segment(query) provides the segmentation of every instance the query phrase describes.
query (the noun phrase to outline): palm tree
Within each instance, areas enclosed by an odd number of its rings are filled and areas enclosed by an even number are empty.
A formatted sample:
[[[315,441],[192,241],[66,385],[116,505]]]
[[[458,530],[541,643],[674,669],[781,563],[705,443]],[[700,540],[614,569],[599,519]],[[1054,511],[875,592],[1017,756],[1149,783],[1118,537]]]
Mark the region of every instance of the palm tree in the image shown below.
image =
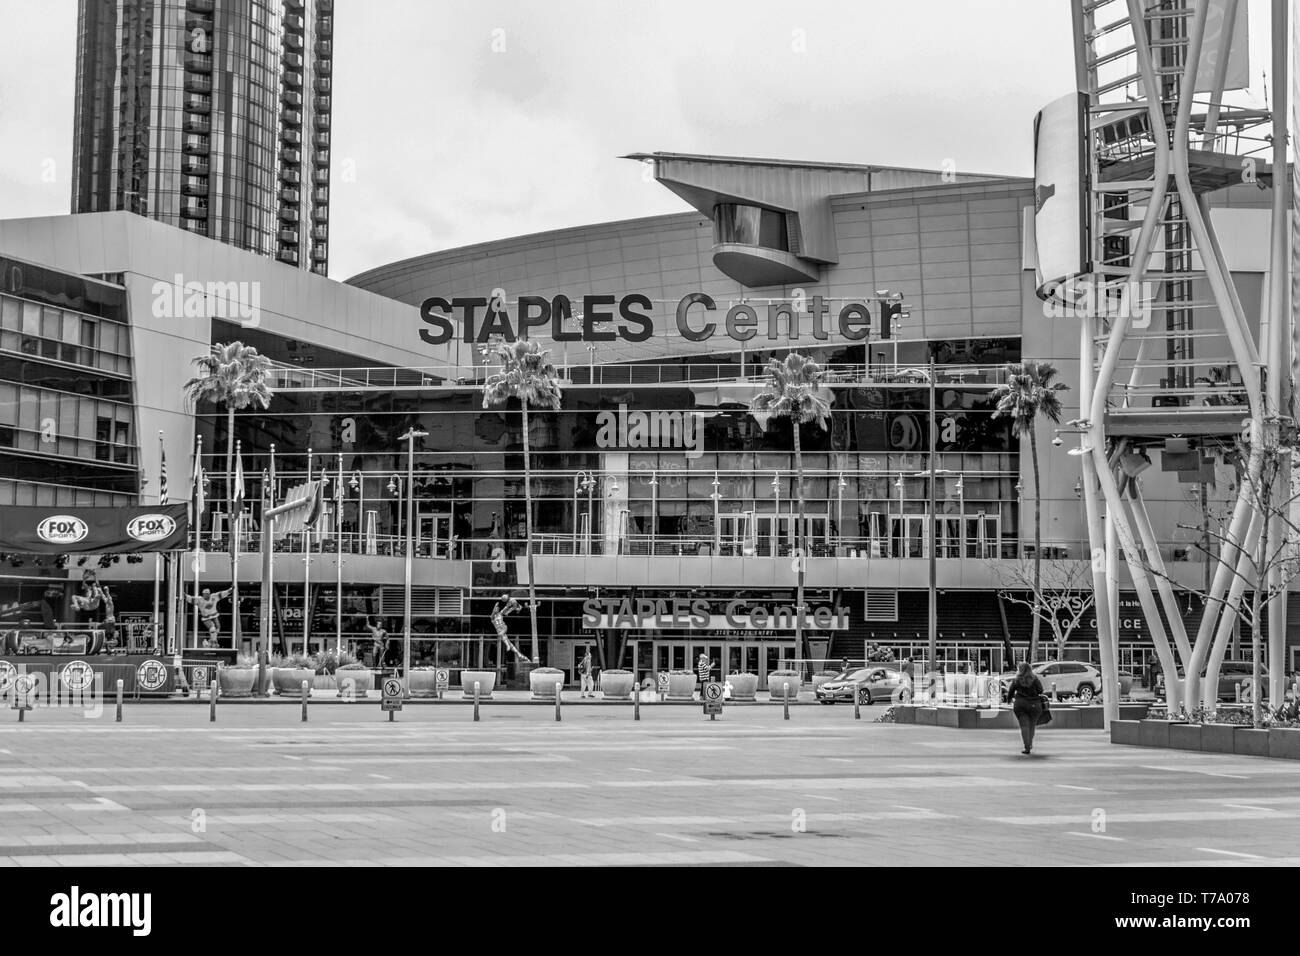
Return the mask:
[[[788,418],[791,422],[796,473],[796,492],[798,505],[796,543],[807,554],[805,538],[805,495],[801,440],[801,425],[814,422],[824,430],[829,422],[830,405],[822,393],[823,369],[814,361],[792,351],[783,361],[772,359],[767,366],[767,387],[752,399],[750,406],[752,412],[775,418]],[[801,560],[797,566],[796,645],[801,655],[807,656],[803,643],[804,592],[806,560]]]
[[[535,663],[540,661],[533,549],[532,545],[533,533],[529,420],[529,407],[560,409],[561,391],[557,369],[547,358],[547,352],[535,341],[521,340],[508,344],[498,344],[493,350],[500,363],[500,370],[487,378],[483,386],[483,407],[487,408],[504,403],[510,399],[517,399],[521,406],[524,463],[526,527],[526,551],[532,648],[532,656]]]
[[[232,536],[238,532],[237,517],[234,513],[234,426],[235,412],[257,405],[264,409],[268,407],[273,394],[267,383],[271,370],[270,360],[255,348],[238,342],[212,345],[209,354],[192,359],[200,374],[183,385],[187,399],[194,405],[206,401],[225,408],[227,414],[226,443],[227,508]],[[238,622],[239,598],[236,570],[236,548],[230,550],[232,582],[232,642],[238,650],[239,628]]]
[[[1059,392],[1069,390],[1067,385],[1053,381],[1058,371],[1051,363],[1027,361],[1019,363],[1011,363],[1006,366],[1006,383],[993,390],[997,405],[992,417],[1010,417],[1013,435],[1018,438],[1029,435],[1034,481],[1034,547],[1033,594],[1034,607],[1029,655],[1031,663],[1037,659],[1040,628],[1041,562],[1041,517],[1040,474],[1035,425],[1040,416],[1058,424],[1062,408]]]

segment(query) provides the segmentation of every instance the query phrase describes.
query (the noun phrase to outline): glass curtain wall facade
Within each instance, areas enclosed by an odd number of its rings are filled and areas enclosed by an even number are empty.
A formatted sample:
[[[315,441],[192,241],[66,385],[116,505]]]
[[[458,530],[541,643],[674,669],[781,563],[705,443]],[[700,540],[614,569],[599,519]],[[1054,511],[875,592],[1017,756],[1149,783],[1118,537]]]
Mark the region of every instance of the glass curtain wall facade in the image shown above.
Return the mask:
[[[72,212],[128,210],[321,274],[327,273],[333,14],[333,0],[81,0],[79,8]]]
[[[139,487],[137,426],[132,383],[132,361],[125,292],[121,287],[0,257],[0,504],[35,505],[118,505],[134,503]]]
[[[441,588],[426,588],[412,628],[418,634],[443,636],[444,663],[495,662],[497,642],[488,614],[501,594],[519,586],[514,559],[526,553],[523,441],[518,406],[484,409],[477,386],[280,388],[267,411],[235,416],[253,502],[265,493],[275,449],[276,500],[306,478],[310,448],[312,477],[328,476],[326,519],[317,533],[277,543],[282,551],[397,556],[406,553],[405,501],[414,494],[417,526],[410,529],[417,559],[470,561],[471,585],[462,605],[450,609]],[[565,390],[562,410],[529,416],[535,554],[783,557],[795,546],[798,508],[790,422],[758,422],[738,397],[717,386],[717,365],[741,362],[739,354],[662,360],[652,368],[662,384],[631,384],[650,377],[652,366],[629,365],[603,371],[627,373],[628,386],[575,385]],[[1018,448],[1006,419],[993,419],[998,367],[1020,358],[1017,338],[895,343],[901,358],[925,368],[932,359],[946,363],[942,386],[908,373],[829,386],[830,427],[804,426],[805,534],[813,557],[927,558],[932,541],[943,559],[1014,557],[1018,540]],[[228,524],[221,510],[227,418],[221,409],[200,406],[198,416],[217,512],[206,517],[203,531],[214,551],[228,547]],[[399,590],[349,578],[343,594],[347,638],[363,638],[365,614],[383,615],[400,634]],[[582,640],[582,602],[593,594],[576,580],[570,587],[542,587],[544,636]],[[279,363],[340,368],[340,357],[258,331],[252,343]],[[309,602],[313,634],[335,634],[334,583],[321,582]],[[430,434],[415,445],[413,488],[408,490],[405,433],[412,425]],[[935,524],[928,530],[931,420],[935,426]],[[814,357],[833,366],[863,358],[853,347],[823,350]],[[302,615],[303,589],[285,586],[279,604]],[[721,605],[748,592],[704,588],[697,595]],[[751,375],[782,352],[745,357]],[[754,600],[794,602],[794,594],[763,592]],[[707,369],[712,382],[690,383],[692,368]],[[811,604],[837,600],[828,592],[808,595]],[[651,587],[642,596],[682,596]],[[258,548],[251,532],[240,548]]]

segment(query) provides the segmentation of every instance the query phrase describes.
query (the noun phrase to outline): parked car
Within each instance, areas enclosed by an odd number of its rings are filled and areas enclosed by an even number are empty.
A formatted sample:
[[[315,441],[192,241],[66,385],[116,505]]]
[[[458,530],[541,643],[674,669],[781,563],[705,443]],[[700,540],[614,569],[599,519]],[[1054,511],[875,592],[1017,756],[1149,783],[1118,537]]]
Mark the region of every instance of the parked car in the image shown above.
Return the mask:
[[[1226,660],[1221,663],[1218,684],[1218,699],[1222,701],[1235,701],[1237,697],[1237,688],[1240,683],[1249,686],[1253,678],[1253,662],[1240,660]],[[1154,693],[1158,696],[1163,696],[1165,692],[1164,674],[1162,670],[1156,677]],[[1267,693],[1268,667],[1261,665],[1261,683],[1264,687],[1263,693]],[[1180,665],[1178,675],[1181,680],[1185,672]],[[1202,677],[1206,676],[1203,669]]]
[[[859,688],[858,692],[860,703],[867,704],[892,700],[897,692],[901,700],[911,699],[911,684],[903,673],[893,668],[876,666],[852,669],[842,672],[834,678],[819,685],[815,692],[816,699],[823,704],[831,704],[839,701],[852,702],[855,688]]]
[[[1050,694],[1054,683],[1058,696],[1069,696],[1076,697],[1083,701],[1090,701],[1100,693],[1102,685],[1101,673],[1098,668],[1091,664],[1078,661],[1048,661],[1032,665],[1033,672],[1041,679],[1045,693]],[[1016,677],[1015,672],[1008,672],[1000,675],[1004,695],[1011,682]],[[1121,694],[1123,685],[1121,680]]]

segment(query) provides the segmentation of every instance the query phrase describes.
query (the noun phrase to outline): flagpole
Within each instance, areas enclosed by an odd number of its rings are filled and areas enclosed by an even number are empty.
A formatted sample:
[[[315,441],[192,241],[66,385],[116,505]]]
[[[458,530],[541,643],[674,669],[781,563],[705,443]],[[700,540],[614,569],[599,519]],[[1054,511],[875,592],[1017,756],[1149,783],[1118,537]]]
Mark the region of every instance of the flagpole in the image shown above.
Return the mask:
[[[192,647],[198,647],[200,623],[199,614],[201,548],[201,536],[203,509],[200,505],[204,497],[202,486],[203,472],[201,461],[202,451],[202,441],[201,434],[197,434],[196,439],[194,479],[195,483],[194,500],[194,512],[195,546],[193,562],[194,580],[193,584]]]
[[[303,532],[305,549],[304,560],[304,597],[303,622],[303,656],[309,655],[310,617],[311,612],[310,589],[310,562],[312,543],[312,527],[305,527]],[[306,477],[307,487],[310,487],[312,468],[312,450],[309,446],[307,453],[307,472]]]
[[[231,623],[232,647],[237,653],[240,648],[240,600],[238,584],[239,537],[243,507],[243,497],[242,442],[237,439],[235,447],[235,498],[233,504],[233,513],[229,516],[231,523]]]
[[[342,615],[342,593],[343,537],[342,523],[343,501],[343,455],[341,450],[338,454],[338,462],[337,483],[335,496],[336,500],[335,526],[336,538],[336,653],[341,653]]]
[[[160,607],[162,567],[162,557],[160,553],[154,552],[154,569],[152,623],[152,634],[154,647],[157,648],[161,642]],[[160,429],[158,433],[160,452],[160,470],[159,505],[166,505],[168,496],[164,442],[163,441],[164,432]]]

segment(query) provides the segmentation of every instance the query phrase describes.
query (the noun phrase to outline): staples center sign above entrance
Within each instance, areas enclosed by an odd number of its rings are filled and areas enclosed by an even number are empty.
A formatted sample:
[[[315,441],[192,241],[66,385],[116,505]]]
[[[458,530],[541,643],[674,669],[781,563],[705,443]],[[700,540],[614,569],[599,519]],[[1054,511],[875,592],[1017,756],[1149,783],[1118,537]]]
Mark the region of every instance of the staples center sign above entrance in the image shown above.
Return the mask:
[[[563,294],[549,298],[521,294],[513,304],[497,289],[492,297],[430,297],[422,302],[419,316],[428,327],[418,330],[421,340],[435,346],[457,339],[467,343],[485,343],[498,338],[508,342],[529,338],[531,330],[549,328],[551,341],[560,342],[644,341],[655,335],[652,300],[643,294],[591,294],[576,302]],[[687,341],[701,342],[721,332],[735,341],[748,341],[763,332],[768,340],[799,340],[805,331],[814,340],[828,341],[832,327],[831,308],[820,295],[766,304],[762,311],[746,303],[732,305],[723,318],[716,315],[718,307],[713,297],[694,291],[677,302],[675,317],[676,332]],[[865,301],[847,301],[832,320],[840,336],[848,340],[866,340],[870,334],[874,316]],[[880,337],[889,338],[888,321],[877,321]],[[896,307],[890,304],[881,304],[884,312]]]

